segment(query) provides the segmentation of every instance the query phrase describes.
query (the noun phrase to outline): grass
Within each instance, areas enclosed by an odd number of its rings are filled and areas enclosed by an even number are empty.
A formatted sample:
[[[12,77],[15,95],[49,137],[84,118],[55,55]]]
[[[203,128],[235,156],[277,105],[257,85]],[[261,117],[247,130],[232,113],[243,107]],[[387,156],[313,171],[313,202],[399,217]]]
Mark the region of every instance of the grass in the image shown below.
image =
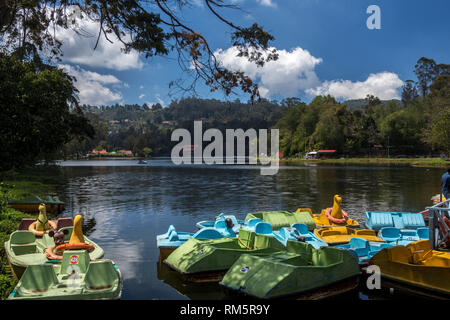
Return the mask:
[[[39,167],[26,170],[21,172],[11,171],[0,173],[0,180],[4,184],[0,186],[2,197],[9,199],[20,199],[29,195],[45,196],[54,193],[60,181],[59,169],[54,167]],[[20,222],[24,218],[37,218],[35,217],[13,209],[7,206],[5,201],[1,201],[0,204],[0,299],[6,299],[17,284],[17,280],[13,277],[7,259],[4,244],[9,238],[10,234],[16,230]]]

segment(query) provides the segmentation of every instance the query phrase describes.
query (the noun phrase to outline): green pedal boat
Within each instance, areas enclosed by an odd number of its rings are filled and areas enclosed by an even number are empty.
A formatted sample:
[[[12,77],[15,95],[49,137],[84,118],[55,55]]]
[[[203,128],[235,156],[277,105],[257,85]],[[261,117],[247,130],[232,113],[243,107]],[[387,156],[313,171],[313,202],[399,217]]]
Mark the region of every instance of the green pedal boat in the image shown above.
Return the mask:
[[[28,266],[42,264],[51,261],[56,264],[61,263],[63,254],[53,253],[58,245],[67,245],[74,234],[75,229],[78,237],[85,240],[77,242],[84,242],[88,247],[90,260],[101,259],[104,255],[103,249],[94,242],[90,240],[82,234],[81,227],[82,220],[81,216],[77,216],[73,227],[64,227],[55,232],[48,229],[42,236],[38,236],[31,231],[25,230],[19,230],[12,233],[9,240],[4,244],[7,257],[13,273],[16,278],[20,279]]]
[[[76,300],[85,299],[120,299],[122,290],[122,277],[120,271],[112,261],[106,259],[91,261],[87,250],[68,250],[63,253],[62,263],[58,264],[47,263],[28,266],[21,279],[14,290],[8,298],[10,300],[19,300],[42,299],[46,300],[57,299],[59,300],[64,299]]]
[[[226,272],[241,255],[246,253],[253,255],[264,256],[285,250],[285,246],[273,237],[269,237],[264,235],[257,235],[253,232],[245,229],[240,229],[238,238],[225,238],[209,240],[197,239],[192,238],[173,251],[164,262],[173,269],[179,272],[188,280],[195,282],[205,282],[220,281]]]
[[[328,247],[324,247],[320,249],[314,249],[310,244],[292,241],[288,241],[287,251],[263,257],[244,254],[236,261],[219,284],[229,289],[251,296],[259,298],[278,298],[290,296],[297,296],[315,291],[322,290],[321,296],[326,298],[327,294],[323,289],[334,285],[334,293],[338,284],[342,285],[347,280],[354,280],[348,281],[346,291],[353,289],[357,286],[357,280],[360,274],[360,269],[356,260],[350,252],[343,249]],[[339,293],[343,292],[342,286]],[[348,283],[353,284],[348,287]]]

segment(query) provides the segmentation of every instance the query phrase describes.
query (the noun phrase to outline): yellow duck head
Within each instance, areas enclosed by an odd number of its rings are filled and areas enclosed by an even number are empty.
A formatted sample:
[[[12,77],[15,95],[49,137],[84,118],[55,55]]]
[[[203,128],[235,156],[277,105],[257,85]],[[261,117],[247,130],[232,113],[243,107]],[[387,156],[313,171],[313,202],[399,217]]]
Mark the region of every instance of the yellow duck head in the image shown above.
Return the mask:
[[[342,198],[338,195],[336,195],[334,196],[333,209],[331,213],[331,217],[332,216],[335,218],[341,219],[343,216],[340,205],[342,201]]]
[[[78,243],[85,243],[84,238],[84,236],[82,232],[82,216],[80,215],[76,215],[74,219],[74,222],[73,231],[69,241],[69,244]]]
[[[39,231],[46,231],[50,229],[49,222],[48,224],[48,219],[46,215],[46,207],[44,203],[41,203],[39,206],[39,215],[36,224],[36,230]]]

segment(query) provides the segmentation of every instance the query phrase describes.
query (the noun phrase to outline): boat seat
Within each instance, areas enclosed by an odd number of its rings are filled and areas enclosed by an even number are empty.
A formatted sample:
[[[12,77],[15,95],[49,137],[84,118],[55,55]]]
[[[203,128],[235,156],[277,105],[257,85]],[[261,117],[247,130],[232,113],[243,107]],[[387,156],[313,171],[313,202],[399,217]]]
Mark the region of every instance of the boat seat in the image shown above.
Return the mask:
[[[200,239],[216,239],[223,238],[223,235],[218,231],[214,228],[204,228],[200,230],[195,234],[194,233],[193,238]]]
[[[159,235],[157,235],[157,239],[159,240],[164,239],[170,238],[169,237],[171,233],[171,232],[175,231],[175,227],[172,225],[170,225],[168,230],[165,234]]]
[[[299,233],[303,235],[307,235],[309,232],[308,227],[303,223],[295,223],[291,225],[291,229],[292,228],[296,229]]]
[[[376,236],[376,233],[372,230],[367,230],[369,229],[365,230],[363,229],[361,230],[354,230],[356,231],[356,235],[371,235]]]
[[[372,224],[372,228],[375,229],[379,229],[385,227],[393,227],[394,225],[392,215],[391,213],[381,212],[371,212],[370,219]]]
[[[36,221],[36,219],[30,218],[23,218],[20,223],[18,229],[19,230],[29,231],[28,230],[29,226],[34,222]]]
[[[324,237],[336,235],[341,235],[341,233],[337,231],[333,230],[324,230],[323,232],[322,230],[321,236]]]
[[[26,291],[34,293],[45,292],[52,286],[58,284],[58,280],[55,273],[53,266],[49,264],[43,264],[39,265],[29,265],[26,269],[21,279],[22,284],[19,290],[24,288]]]
[[[427,227],[420,227],[422,228],[417,228],[417,233],[420,239],[429,239],[429,228]]]
[[[260,234],[269,235],[273,233],[272,227],[271,224],[270,224],[266,222],[260,222],[256,224],[255,228],[255,232],[256,234]]]
[[[354,237],[355,238],[351,238],[349,242],[350,249],[363,248],[365,249],[370,247],[369,241],[365,239]]]
[[[19,230],[12,233],[10,237],[10,246],[15,255],[20,255],[29,254],[37,252],[37,247],[35,242],[36,238],[34,234],[30,231]]]
[[[62,228],[67,227],[73,227],[73,219],[70,217],[64,217],[66,218],[61,218],[57,219],[56,229],[59,230]]]
[[[385,227],[380,230],[380,235],[383,240],[390,242],[394,242],[400,239],[401,235],[400,229],[393,227]]]
[[[104,290],[112,288],[118,280],[117,274],[113,264],[111,261],[107,260],[108,261],[99,261],[91,262],[86,273],[85,278],[85,285],[88,290]]]
[[[176,231],[172,231],[169,236],[168,240],[169,242],[180,241],[180,237],[179,237],[177,232]]]
[[[409,229],[416,229],[419,227],[425,227],[425,222],[422,214],[412,213],[404,213],[403,212],[402,217],[404,228]]]
[[[262,222],[262,220],[258,218],[253,218],[247,221],[247,226],[250,227],[254,227],[257,223]]]

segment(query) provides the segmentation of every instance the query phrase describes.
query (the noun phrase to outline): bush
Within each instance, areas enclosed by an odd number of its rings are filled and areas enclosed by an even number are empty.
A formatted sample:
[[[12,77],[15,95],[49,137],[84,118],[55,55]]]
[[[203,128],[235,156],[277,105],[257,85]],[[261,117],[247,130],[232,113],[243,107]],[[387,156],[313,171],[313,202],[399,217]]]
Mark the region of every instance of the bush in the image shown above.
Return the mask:
[[[0,277],[0,298],[1,300],[5,300],[10,294],[13,290],[16,285],[16,281],[17,282],[13,277],[6,275],[1,274]]]
[[[1,220],[0,223],[0,232],[2,232],[8,234],[9,234],[17,230],[18,224],[18,222],[17,221],[5,220]]]
[[[12,221],[19,222],[24,218],[33,218],[32,216],[22,212],[14,210],[15,209],[9,208],[0,213],[0,221],[3,220],[8,220]]]

